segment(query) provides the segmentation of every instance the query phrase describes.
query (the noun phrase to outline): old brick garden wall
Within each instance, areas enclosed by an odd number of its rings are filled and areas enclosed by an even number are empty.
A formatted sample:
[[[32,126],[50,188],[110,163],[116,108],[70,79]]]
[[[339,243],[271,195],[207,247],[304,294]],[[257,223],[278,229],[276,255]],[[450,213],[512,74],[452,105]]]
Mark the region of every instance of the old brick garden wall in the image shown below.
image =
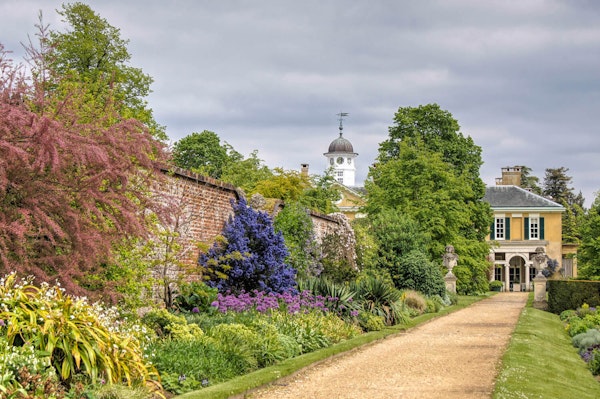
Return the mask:
[[[235,201],[244,196],[242,191],[230,184],[182,169],[165,171],[167,177],[166,182],[161,190],[169,196],[173,207],[178,208],[178,216],[176,229],[180,236],[179,241],[183,248],[181,261],[186,265],[195,266],[199,255],[198,243],[211,244],[216,236],[220,234],[226,222],[233,213],[231,200]],[[327,232],[336,228],[339,223],[338,219],[312,211],[311,216],[315,230],[315,235],[319,241]]]

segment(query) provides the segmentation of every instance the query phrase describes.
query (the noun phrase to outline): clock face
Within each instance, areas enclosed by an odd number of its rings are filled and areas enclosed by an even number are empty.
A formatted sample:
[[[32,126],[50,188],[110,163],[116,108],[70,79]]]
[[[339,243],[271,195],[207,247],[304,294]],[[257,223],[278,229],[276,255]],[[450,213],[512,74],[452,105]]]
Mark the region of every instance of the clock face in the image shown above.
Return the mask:
[[[342,164],[344,161],[345,160],[341,157],[338,157],[336,161],[338,164]]]

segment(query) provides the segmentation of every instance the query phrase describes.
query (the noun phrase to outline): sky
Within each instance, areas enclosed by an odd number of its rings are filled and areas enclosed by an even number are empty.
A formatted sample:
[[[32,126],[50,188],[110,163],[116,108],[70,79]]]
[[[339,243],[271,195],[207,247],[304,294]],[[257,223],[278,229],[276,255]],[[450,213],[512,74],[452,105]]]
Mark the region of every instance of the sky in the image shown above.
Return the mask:
[[[590,0],[429,0],[418,1],[396,0],[92,0],[84,2],[121,32],[121,38],[129,40],[130,65],[141,69],[155,80],[148,101],[158,123],[163,124],[172,143],[194,132],[210,130],[246,157],[255,149],[268,166],[298,171],[302,162],[310,164],[310,173],[322,174],[328,166],[324,155],[331,141],[338,137],[338,113],[345,111],[344,134],[356,151],[357,185],[362,185],[399,108],[435,103],[458,119],[463,136],[470,136],[482,150],[481,178],[492,186],[504,166],[525,165],[543,182],[546,168],[567,167],[575,194],[581,191],[589,208],[600,187],[600,1]],[[57,11],[63,2],[51,0],[0,0],[0,42],[20,61],[23,55],[22,43],[35,36],[39,10],[50,29],[65,30]]]

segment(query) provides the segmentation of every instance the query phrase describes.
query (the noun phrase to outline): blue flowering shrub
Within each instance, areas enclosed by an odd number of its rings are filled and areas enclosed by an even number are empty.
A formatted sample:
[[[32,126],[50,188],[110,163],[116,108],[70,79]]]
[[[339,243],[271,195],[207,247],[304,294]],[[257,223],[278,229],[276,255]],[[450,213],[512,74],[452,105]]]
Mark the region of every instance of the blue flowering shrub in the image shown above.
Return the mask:
[[[240,198],[237,203],[233,203],[234,216],[229,219],[224,228],[222,236],[212,246],[207,252],[200,255],[199,262],[207,285],[218,288],[219,292],[227,292],[238,293],[243,291],[248,292],[256,289],[267,293],[272,292],[282,293],[295,290],[295,270],[285,262],[289,254],[282,235],[274,230],[272,219],[266,212],[257,211],[248,206],[244,198]]]

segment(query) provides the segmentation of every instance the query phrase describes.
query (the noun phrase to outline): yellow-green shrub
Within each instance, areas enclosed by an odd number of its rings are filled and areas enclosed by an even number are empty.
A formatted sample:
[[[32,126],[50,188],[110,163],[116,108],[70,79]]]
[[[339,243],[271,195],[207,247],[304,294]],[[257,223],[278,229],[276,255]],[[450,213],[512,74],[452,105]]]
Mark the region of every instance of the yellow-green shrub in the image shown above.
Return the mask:
[[[195,324],[188,324],[184,316],[178,316],[169,312],[165,309],[158,309],[156,310],[152,310],[143,316],[142,321],[144,324],[153,329],[160,338],[169,337],[173,339],[191,339],[200,336],[204,334],[200,327]]]
[[[60,379],[68,384],[77,375],[86,376],[93,384],[102,380],[108,383],[118,383],[125,382],[129,384],[149,382],[159,379],[157,372],[145,359],[138,336],[142,333],[135,325],[125,326],[118,318],[116,311],[104,308],[98,304],[89,304],[85,298],[77,298],[66,295],[60,287],[43,284],[39,287],[34,286],[31,279],[18,280],[14,273],[0,280],[0,318],[6,325],[2,331],[9,345],[18,346],[31,345],[35,350],[50,353],[50,361]]]
[[[367,332],[372,331],[379,331],[386,327],[385,326],[384,317],[380,316],[364,311],[360,311],[358,316],[359,324],[363,330]]]
[[[426,299],[423,295],[416,291],[412,290],[404,290],[401,297],[405,305],[405,306],[409,308],[418,314],[423,314],[427,309],[427,304]]]

